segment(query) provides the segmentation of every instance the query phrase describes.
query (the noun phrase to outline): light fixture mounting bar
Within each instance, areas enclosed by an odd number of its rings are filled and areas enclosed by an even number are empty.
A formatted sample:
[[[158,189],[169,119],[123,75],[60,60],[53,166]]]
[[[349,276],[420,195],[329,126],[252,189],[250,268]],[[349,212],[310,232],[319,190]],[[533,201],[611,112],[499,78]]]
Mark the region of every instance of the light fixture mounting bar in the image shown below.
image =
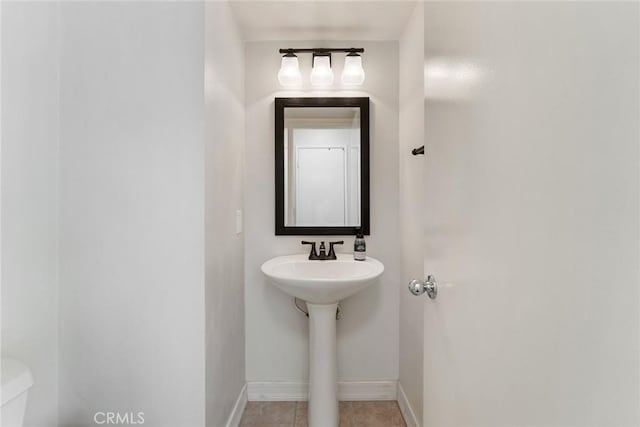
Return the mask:
[[[279,52],[281,54],[309,53],[321,54],[325,54],[338,52],[349,53],[363,53],[365,48],[288,48],[286,49],[280,49]]]

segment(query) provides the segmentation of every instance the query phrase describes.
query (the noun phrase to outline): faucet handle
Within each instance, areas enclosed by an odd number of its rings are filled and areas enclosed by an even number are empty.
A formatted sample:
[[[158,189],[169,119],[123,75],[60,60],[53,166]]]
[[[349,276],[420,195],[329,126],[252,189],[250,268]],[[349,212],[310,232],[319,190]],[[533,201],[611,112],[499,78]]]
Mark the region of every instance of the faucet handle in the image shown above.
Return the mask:
[[[344,241],[340,240],[342,241],[329,242],[330,246],[330,248],[328,256],[329,259],[333,260],[337,259],[337,257],[334,249],[334,245],[339,245],[344,244]]]
[[[316,242],[305,241],[301,241],[301,244],[306,245],[311,245],[311,248],[308,260],[315,260],[319,259],[319,257],[316,250]]]

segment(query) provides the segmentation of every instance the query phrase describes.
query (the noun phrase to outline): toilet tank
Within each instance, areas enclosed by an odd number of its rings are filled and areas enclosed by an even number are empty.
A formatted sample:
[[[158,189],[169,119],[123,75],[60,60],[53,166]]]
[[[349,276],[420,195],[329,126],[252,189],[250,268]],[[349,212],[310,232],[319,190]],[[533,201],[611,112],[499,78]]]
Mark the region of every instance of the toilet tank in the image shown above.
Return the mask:
[[[17,360],[3,357],[0,361],[1,378],[0,391],[0,398],[1,402],[0,411],[1,427],[22,427],[27,400],[28,391],[33,384],[33,378],[29,369],[21,362]]]

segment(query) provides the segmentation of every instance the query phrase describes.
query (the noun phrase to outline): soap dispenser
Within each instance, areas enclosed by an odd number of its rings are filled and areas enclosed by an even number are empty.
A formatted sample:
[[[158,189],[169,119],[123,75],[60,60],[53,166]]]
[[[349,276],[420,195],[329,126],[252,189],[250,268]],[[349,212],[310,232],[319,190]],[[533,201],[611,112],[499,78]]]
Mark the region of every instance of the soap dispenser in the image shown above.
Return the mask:
[[[356,238],[354,242],[354,260],[359,261],[364,261],[366,258],[366,243],[363,235],[360,229],[357,230]]]

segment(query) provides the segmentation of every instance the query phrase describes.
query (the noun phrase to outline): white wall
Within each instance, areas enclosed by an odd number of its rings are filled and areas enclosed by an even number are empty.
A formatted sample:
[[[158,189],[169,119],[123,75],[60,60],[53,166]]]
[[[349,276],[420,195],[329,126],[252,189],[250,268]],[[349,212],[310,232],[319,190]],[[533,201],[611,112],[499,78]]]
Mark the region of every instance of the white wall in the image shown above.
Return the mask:
[[[22,360],[29,366],[36,380],[31,392],[24,425],[33,427],[54,425],[57,417],[58,305],[57,287],[58,149],[58,90],[59,66],[58,5],[54,3],[2,3],[2,155],[1,172],[2,238],[1,242],[2,354]]]
[[[247,381],[279,381],[306,382],[308,371],[308,321],[293,306],[291,298],[266,281],[260,270],[261,263],[275,256],[306,251],[300,244],[303,237],[274,236],[274,98],[288,96],[371,96],[371,236],[367,237],[368,254],[382,261],[386,270],[379,281],[360,293],[341,302],[342,316],[337,325],[339,380],[398,380],[398,295],[399,277],[398,192],[398,42],[367,42],[335,41],[330,44],[364,47],[363,63],[368,77],[360,91],[335,90],[322,92],[309,89],[308,81],[311,59],[310,55],[301,55],[300,61],[306,87],[298,91],[282,91],[276,77],[280,64],[279,48],[321,46],[325,43],[280,41],[246,43],[246,173],[245,216],[246,234],[245,257],[245,277]],[[334,72],[338,83],[344,59],[337,55],[334,62]],[[341,250],[353,252],[353,238],[344,235],[345,245]],[[331,240],[325,236],[314,240]]]
[[[424,424],[438,426],[636,426],[640,424],[639,359],[639,245],[640,37],[640,5],[636,3],[567,3],[563,2],[499,3],[439,3],[425,3],[425,45],[427,60],[446,62],[428,73],[433,85],[427,85],[426,122],[427,163],[424,196],[432,208],[425,211],[425,263],[441,284],[436,301],[426,299]],[[462,91],[431,91],[450,71],[450,82],[467,80]],[[451,66],[463,66],[463,80]]]
[[[61,4],[62,52],[61,63],[60,198],[60,426],[91,425],[94,411],[145,412],[145,424],[156,426],[204,426],[205,404],[204,179],[204,5],[200,3],[68,3]]]
[[[401,273],[400,300],[399,389],[405,394],[409,409],[403,408],[403,413],[409,424],[413,423],[422,424],[423,367],[423,299],[411,295],[405,285],[411,280],[424,278],[423,243],[419,237],[423,228],[423,174],[424,156],[413,156],[411,150],[424,144],[424,7],[422,2],[418,2],[399,42],[399,97],[400,101],[399,124],[399,148],[400,202],[399,207],[401,242]],[[405,397],[399,396],[401,402]]]
[[[216,427],[224,425],[245,382],[244,265],[243,234],[236,234],[236,210],[243,210],[244,125],[244,45],[227,2],[210,2],[205,5],[206,38],[205,43],[205,185],[206,323],[206,425]]]

